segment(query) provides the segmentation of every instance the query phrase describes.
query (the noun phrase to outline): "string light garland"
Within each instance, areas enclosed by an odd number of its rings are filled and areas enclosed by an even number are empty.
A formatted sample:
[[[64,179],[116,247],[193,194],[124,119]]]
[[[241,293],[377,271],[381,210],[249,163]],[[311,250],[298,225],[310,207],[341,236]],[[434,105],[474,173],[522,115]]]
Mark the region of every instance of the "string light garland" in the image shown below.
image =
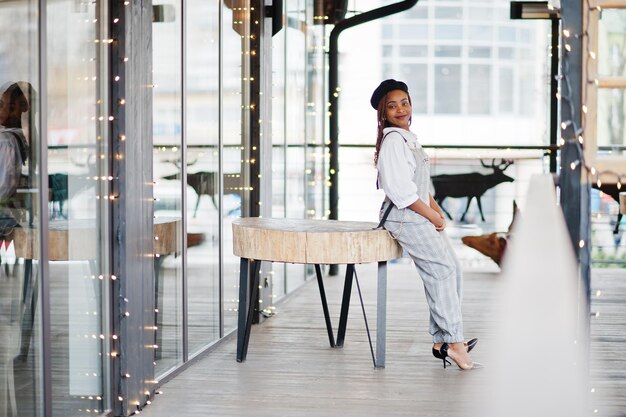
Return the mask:
[[[584,149],[584,139],[586,120],[589,109],[585,101],[581,105],[581,116],[582,114],[581,126],[577,125],[573,117],[575,113],[574,103],[569,94],[563,95],[559,90],[556,97],[569,108],[570,115],[570,119],[566,120],[561,123],[561,128],[565,137],[567,131],[573,132],[573,136],[569,138],[562,137],[560,143],[562,147],[567,142],[575,145],[579,159],[578,164],[570,166],[571,170],[575,170],[579,163],[592,178],[594,178],[598,188],[602,183],[602,177],[610,176],[615,178],[618,190],[622,188],[622,176],[611,170],[603,170],[601,171],[586,163]],[[586,43],[586,47],[590,60],[585,60],[586,70],[585,74],[589,78],[589,62],[597,58],[597,53],[591,49],[591,40],[587,29],[583,28],[583,33],[572,33],[567,29],[561,30],[565,45],[563,55],[563,75],[559,77],[564,81],[567,86],[568,92],[572,91],[571,82],[568,75],[569,65],[569,52],[571,52],[571,45],[567,43],[569,39],[583,39]],[[589,20],[589,13],[596,12],[601,12],[602,8],[598,6],[590,7],[588,0],[585,1],[586,6],[582,9],[587,11],[587,17],[583,19],[586,25]],[[599,81],[596,77],[592,79],[588,78],[583,84],[583,102],[588,96],[587,91],[589,84],[599,85]]]

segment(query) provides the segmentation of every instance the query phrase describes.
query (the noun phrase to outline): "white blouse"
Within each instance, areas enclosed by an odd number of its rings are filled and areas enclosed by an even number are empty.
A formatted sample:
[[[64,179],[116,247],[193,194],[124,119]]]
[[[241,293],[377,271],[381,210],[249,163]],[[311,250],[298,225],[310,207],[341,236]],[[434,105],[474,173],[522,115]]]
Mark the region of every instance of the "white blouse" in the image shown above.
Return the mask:
[[[428,158],[419,144],[416,135],[409,131],[399,128],[384,128],[383,135],[389,133],[384,139],[380,150],[377,164],[379,185],[384,191],[386,195],[398,209],[404,209],[421,198],[425,203],[429,205],[429,188],[430,182]]]

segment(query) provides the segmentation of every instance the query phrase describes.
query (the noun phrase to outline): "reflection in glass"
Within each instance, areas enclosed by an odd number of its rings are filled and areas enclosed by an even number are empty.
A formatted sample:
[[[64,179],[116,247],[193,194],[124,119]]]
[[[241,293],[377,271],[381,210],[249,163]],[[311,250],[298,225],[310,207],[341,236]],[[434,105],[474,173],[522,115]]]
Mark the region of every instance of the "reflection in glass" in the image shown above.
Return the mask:
[[[187,50],[192,52],[187,55],[187,119],[187,211],[187,258],[189,351],[191,356],[220,337],[219,232],[219,55],[219,1],[188,0],[186,14]]]
[[[598,43],[599,47],[598,54],[598,72],[600,76],[626,76],[626,10],[622,9],[603,9],[601,15],[599,22],[599,38]]]
[[[38,202],[38,158],[36,154],[39,147],[38,130],[39,92],[37,67],[38,46],[34,40],[38,39],[36,1],[0,2],[0,50],[2,54],[0,70],[0,416],[25,415],[36,417],[42,416],[42,355],[40,295],[40,276],[36,261],[39,257],[38,247],[32,247],[26,260],[27,234],[23,233],[36,221],[41,211]]]
[[[108,196],[108,167],[106,141],[109,123],[104,116],[106,98],[100,94],[106,84],[101,68],[107,68],[102,61],[104,52],[94,40],[105,37],[100,31],[98,7],[93,3],[84,3],[78,8],[75,1],[49,2],[46,10],[48,37],[56,40],[47,44],[47,68],[49,81],[47,119],[49,208],[49,248],[50,314],[51,328],[50,349],[52,353],[52,396],[54,416],[75,416],[105,413],[110,406],[107,389],[110,385],[108,372],[107,347],[111,336],[108,330],[109,305],[108,282],[108,235],[99,232],[108,230],[109,206],[104,196]],[[37,233],[36,223],[31,232]],[[33,260],[33,270],[37,269]]]
[[[604,89],[598,89],[597,136],[597,140],[598,146],[626,145],[626,128],[625,124],[626,118],[626,103],[625,98],[626,89]]]
[[[155,179],[154,194],[154,224],[172,223],[175,230],[171,235],[158,237],[167,241],[154,246],[168,249],[155,254],[156,344],[158,348],[155,352],[157,376],[182,363],[183,358],[182,331],[182,306],[183,298],[182,285],[183,273],[182,240],[183,233],[182,222],[182,175],[183,171],[182,144],[182,106],[181,41],[182,37],[181,10],[181,0],[161,1],[168,10],[168,19],[153,23],[153,80],[155,87],[153,91],[153,174]]]

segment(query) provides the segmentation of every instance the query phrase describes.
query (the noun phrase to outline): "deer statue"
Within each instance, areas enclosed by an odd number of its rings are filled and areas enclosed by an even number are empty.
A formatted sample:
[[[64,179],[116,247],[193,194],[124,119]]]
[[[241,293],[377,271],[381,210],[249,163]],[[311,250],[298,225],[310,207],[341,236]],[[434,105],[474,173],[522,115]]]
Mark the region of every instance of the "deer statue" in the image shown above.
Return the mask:
[[[463,197],[467,197],[467,205],[463,214],[460,220],[464,221],[472,199],[476,198],[482,221],[485,221],[481,203],[481,196],[488,190],[503,182],[511,182],[515,180],[503,173],[513,162],[512,160],[502,160],[499,164],[495,165],[495,159],[493,159],[491,165],[487,165],[481,160],[482,167],[493,169],[493,173],[489,174],[483,174],[476,172],[460,174],[444,174],[431,177],[435,192],[433,197],[442,208],[448,217],[452,220],[450,213],[444,209],[442,204],[446,197],[458,198]]]
[[[215,196],[218,194],[218,173],[206,171],[199,171],[192,173],[187,172],[187,183],[196,193],[198,197],[195,205],[193,217],[196,218],[200,202],[201,195],[208,195],[216,209],[218,209],[218,204]],[[240,193],[241,185],[241,179],[239,174],[225,174],[223,180],[224,194],[236,194]],[[172,180],[178,180],[181,176],[180,172],[162,177],[163,179]],[[180,160],[165,160],[162,162],[170,162],[181,172]],[[198,161],[196,160],[187,164],[187,166],[192,166]]]

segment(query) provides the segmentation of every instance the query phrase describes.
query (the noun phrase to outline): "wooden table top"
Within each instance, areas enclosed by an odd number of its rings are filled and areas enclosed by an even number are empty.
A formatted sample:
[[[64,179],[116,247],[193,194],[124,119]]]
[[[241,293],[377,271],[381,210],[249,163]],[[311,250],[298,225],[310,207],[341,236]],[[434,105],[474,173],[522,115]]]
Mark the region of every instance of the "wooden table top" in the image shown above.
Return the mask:
[[[402,257],[402,249],[385,229],[375,229],[377,223],[348,221],[262,218],[241,218],[233,221],[233,251],[236,256],[249,259],[291,263],[316,264],[355,264],[385,261]]]

